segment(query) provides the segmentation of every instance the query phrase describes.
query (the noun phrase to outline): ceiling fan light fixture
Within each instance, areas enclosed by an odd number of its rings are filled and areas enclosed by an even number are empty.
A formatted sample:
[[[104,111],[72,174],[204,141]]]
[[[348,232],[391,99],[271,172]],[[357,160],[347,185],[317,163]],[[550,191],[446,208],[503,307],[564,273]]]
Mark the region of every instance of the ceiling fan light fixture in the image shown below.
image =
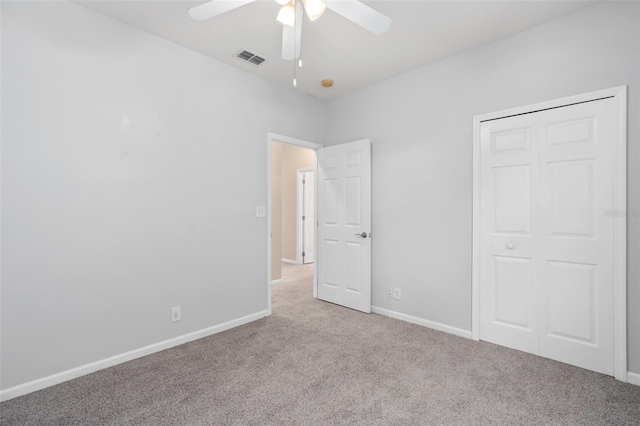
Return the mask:
[[[294,5],[290,3],[286,3],[288,4],[283,5],[280,10],[277,17],[277,21],[281,22],[282,24],[287,26],[294,27],[295,23],[295,17],[296,13]]]
[[[303,0],[304,7],[307,15],[311,21],[314,21],[320,17],[324,12],[326,6],[322,0]]]

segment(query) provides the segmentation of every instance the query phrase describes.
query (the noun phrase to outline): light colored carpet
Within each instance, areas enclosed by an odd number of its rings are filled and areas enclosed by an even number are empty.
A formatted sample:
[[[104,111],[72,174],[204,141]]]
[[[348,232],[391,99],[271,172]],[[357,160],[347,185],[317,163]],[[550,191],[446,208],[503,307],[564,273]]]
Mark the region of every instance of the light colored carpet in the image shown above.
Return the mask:
[[[373,314],[368,315],[312,299],[312,264],[299,267],[283,265],[284,283],[273,288],[273,315],[268,318],[2,403],[0,421],[3,425],[96,424],[122,425],[289,424],[297,425],[326,424],[400,425],[421,424],[581,424],[604,425],[640,424],[640,387],[622,383],[603,375],[483,342],[476,342]]]

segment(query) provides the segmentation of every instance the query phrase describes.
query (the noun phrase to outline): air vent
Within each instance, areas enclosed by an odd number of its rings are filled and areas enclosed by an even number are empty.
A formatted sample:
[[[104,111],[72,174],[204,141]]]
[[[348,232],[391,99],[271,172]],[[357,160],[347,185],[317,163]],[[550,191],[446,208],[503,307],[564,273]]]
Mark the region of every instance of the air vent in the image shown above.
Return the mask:
[[[242,60],[250,63],[256,66],[260,65],[266,61],[267,60],[251,52],[244,50],[241,51],[235,54],[236,57]]]

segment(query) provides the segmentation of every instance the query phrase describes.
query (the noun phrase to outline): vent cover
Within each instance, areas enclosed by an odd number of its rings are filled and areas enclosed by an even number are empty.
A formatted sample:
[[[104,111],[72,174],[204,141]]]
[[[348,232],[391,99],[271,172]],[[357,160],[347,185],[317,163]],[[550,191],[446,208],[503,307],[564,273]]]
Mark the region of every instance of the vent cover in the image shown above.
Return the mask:
[[[248,62],[256,66],[260,65],[266,61],[266,59],[259,56],[251,52],[244,50],[242,50],[234,55],[236,57],[246,62]]]

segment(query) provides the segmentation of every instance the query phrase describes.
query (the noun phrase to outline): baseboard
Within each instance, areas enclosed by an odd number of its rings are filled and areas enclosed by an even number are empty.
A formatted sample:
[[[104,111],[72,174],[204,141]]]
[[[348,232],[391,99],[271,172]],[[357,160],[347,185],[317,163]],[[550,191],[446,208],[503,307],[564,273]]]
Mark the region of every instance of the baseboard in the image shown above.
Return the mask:
[[[284,263],[294,264],[298,264],[299,263],[295,260],[293,260],[285,258],[281,258],[281,261]]]
[[[279,279],[275,280],[272,280],[271,283],[272,287],[274,285],[278,285],[283,283],[283,279]]]
[[[639,386],[640,386],[640,374],[636,373],[628,372],[627,375],[627,382],[634,385]]]
[[[21,396],[89,374],[103,369],[129,361],[205,337],[263,318],[268,315],[266,310],[243,317],[167,340],[124,353],[48,376],[9,388],[0,391],[0,401],[4,401]]]
[[[461,329],[436,322],[412,316],[378,307],[372,306],[372,312],[378,314],[415,324],[419,325],[465,338],[472,339],[472,335],[471,331]]]

